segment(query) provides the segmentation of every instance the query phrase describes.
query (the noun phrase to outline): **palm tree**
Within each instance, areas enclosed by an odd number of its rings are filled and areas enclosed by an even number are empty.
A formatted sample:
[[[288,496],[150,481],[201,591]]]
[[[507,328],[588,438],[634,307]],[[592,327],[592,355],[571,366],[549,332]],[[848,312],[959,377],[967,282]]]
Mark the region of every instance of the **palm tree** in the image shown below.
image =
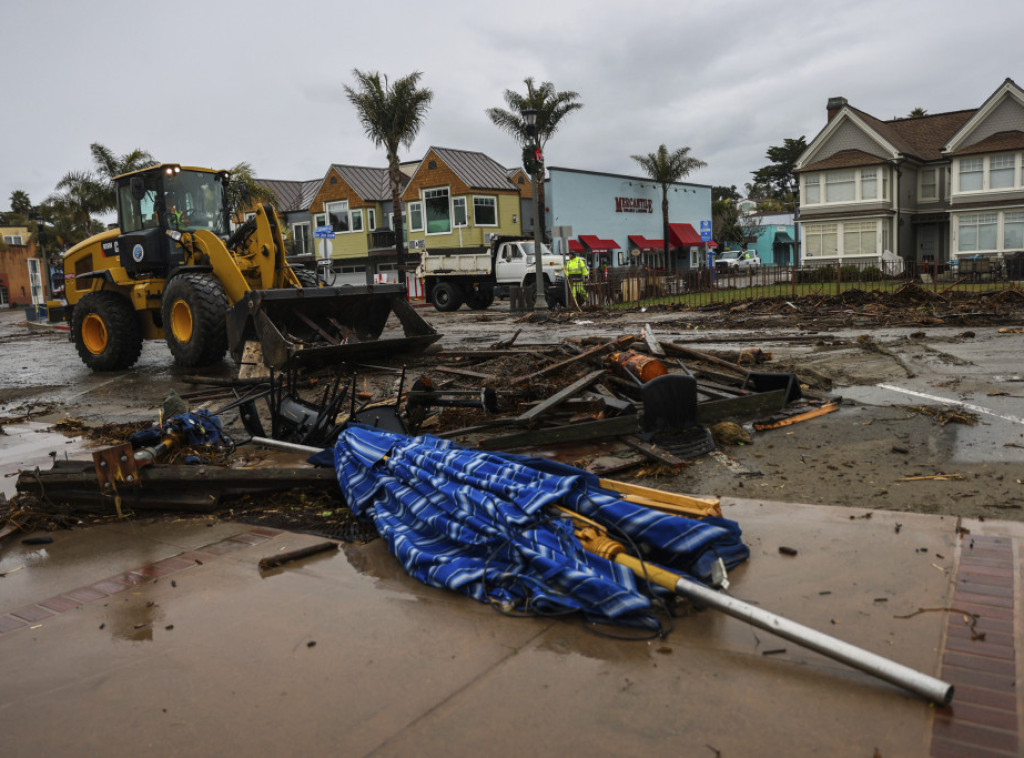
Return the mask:
[[[503,96],[509,109],[493,108],[487,109],[486,113],[494,124],[515,138],[524,150],[535,140],[543,155],[545,146],[567,115],[582,108],[583,104],[578,101],[579,93],[574,91],[556,91],[551,81],[536,85],[532,76],[524,79],[526,95],[507,89]],[[542,156],[538,167],[538,202],[541,218],[534,220],[544,230],[545,191],[543,181],[545,166]],[[535,134],[531,137],[521,111],[528,109],[536,110]]]
[[[116,208],[116,199],[114,181],[114,177],[159,164],[151,154],[139,148],[119,156],[105,146],[99,143],[92,143],[90,147],[97,173],[101,181],[106,182],[108,189],[109,210]]]
[[[908,113],[908,118],[918,118],[923,117],[927,115],[927,111],[920,107],[915,107]]]
[[[28,193],[22,190],[13,190],[10,196],[10,208],[12,212],[27,219],[31,215],[33,208]]]
[[[229,170],[231,180],[228,184],[226,190],[228,209],[232,217],[256,203],[268,203],[273,205],[279,202],[277,196],[267,187],[259,183],[250,164],[246,162],[240,162]]]
[[[62,192],[50,198],[46,201],[68,217],[72,226],[83,231],[86,237],[91,236],[96,222],[93,216],[108,212],[114,208],[108,184],[88,172],[69,172],[56,184],[56,189]]]
[[[357,117],[367,137],[378,147],[383,147],[388,155],[389,181],[392,196],[396,254],[400,284],[405,285],[405,245],[403,237],[403,218],[400,194],[402,179],[397,150],[403,145],[409,148],[423,125],[433,94],[430,89],[416,87],[423,73],[414,72],[391,83],[386,75],[352,69],[357,88],[345,85],[346,96],[357,110]]]
[[[679,181],[695,170],[707,166],[705,162],[693,157],[689,156],[690,147],[680,148],[670,153],[666,145],[662,144],[655,153],[631,156],[654,182],[661,185],[662,193],[663,239],[665,261],[671,271],[673,267],[669,257],[669,208],[668,193],[669,185]]]

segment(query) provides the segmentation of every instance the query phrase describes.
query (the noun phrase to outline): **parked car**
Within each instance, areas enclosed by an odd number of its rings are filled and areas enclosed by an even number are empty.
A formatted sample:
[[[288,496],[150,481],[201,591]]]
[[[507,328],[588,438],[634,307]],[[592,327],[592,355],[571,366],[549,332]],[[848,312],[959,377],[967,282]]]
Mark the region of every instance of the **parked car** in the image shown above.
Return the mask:
[[[716,269],[722,272],[729,273],[735,273],[743,271],[757,271],[761,266],[761,260],[757,253],[749,250],[745,251],[726,251],[719,254],[715,262]]]

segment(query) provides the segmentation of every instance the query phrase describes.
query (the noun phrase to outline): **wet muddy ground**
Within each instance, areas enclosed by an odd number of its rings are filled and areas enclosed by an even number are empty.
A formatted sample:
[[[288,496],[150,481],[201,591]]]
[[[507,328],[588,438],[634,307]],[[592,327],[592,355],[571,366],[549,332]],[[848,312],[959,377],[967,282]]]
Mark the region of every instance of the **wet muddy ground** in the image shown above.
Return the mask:
[[[838,412],[782,429],[753,434],[752,444],[726,447],[697,460],[674,476],[650,478],[642,483],[680,492],[850,506],[852,517],[863,517],[866,508],[1024,521],[1024,338],[1020,309],[1004,306],[939,314],[928,304],[899,308],[891,304],[829,302],[817,300],[708,311],[653,310],[615,314],[589,313],[540,320],[509,313],[507,307],[443,314],[425,308],[420,311],[443,335],[444,349],[484,349],[519,332],[515,346],[552,345],[565,340],[638,334],[649,323],[659,337],[708,351],[759,348],[772,356],[758,370],[795,372],[813,389],[843,397]],[[65,333],[28,333],[18,312],[0,311],[0,424],[10,427],[24,417],[45,426],[73,416],[89,425],[154,420],[168,390],[193,391],[161,342],[147,343],[137,366],[127,373],[95,374],[83,367]],[[8,452],[27,445],[10,434],[0,437],[5,475],[24,457]],[[223,379],[236,374],[231,360],[202,373]]]

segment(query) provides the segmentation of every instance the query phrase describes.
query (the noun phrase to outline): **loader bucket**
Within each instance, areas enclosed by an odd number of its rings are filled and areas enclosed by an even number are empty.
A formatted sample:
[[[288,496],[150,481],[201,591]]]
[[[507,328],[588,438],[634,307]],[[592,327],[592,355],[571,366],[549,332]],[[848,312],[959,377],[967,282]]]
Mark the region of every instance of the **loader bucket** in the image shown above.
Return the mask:
[[[398,353],[420,351],[442,337],[417,314],[406,299],[404,286],[398,285],[374,285],[272,289],[247,292],[229,311],[227,323],[230,349],[236,361],[240,361],[246,341],[256,340],[261,344],[264,363],[275,370],[287,367],[314,367],[336,362],[355,361]],[[405,336],[383,336],[392,312]]]

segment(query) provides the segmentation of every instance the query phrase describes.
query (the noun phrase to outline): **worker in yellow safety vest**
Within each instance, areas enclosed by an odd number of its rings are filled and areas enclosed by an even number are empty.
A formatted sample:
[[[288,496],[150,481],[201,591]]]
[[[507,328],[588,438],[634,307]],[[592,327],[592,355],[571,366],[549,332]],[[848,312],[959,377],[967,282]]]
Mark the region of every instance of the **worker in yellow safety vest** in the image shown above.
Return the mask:
[[[589,273],[589,270],[586,263],[582,258],[578,257],[575,251],[570,250],[569,255],[569,259],[565,267],[565,272],[570,284],[570,292],[577,305],[581,305],[585,304],[587,300],[587,296],[584,284]]]

